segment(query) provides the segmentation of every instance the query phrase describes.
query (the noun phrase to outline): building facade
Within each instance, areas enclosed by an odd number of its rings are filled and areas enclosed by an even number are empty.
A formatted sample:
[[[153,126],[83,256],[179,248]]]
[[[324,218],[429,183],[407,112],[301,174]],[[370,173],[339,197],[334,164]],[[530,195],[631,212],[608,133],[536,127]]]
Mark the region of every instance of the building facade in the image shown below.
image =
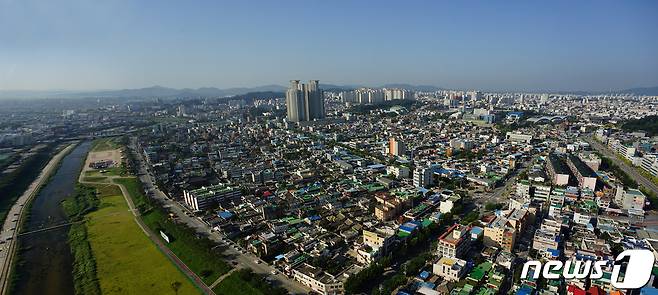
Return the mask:
[[[286,97],[287,117],[288,121],[294,122],[311,121],[315,119],[321,119],[325,117],[324,98],[324,94],[319,88],[319,80],[312,80],[307,84],[300,83],[300,80],[291,80],[291,84],[286,93]]]

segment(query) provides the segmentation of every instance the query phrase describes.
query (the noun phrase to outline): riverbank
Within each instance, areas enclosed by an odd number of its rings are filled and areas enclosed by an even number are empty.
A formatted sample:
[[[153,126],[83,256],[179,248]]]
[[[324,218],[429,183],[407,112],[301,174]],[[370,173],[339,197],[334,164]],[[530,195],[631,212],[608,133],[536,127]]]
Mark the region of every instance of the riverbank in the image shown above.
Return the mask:
[[[199,294],[200,292],[184,274],[176,268],[150,239],[151,234],[139,225],[138,216],[132,206],[129,196],[125,195],[123,186],[112,181],[120,176],[110,172],[103,173],[103,179],[84,177],[91,172],[99,172],[88,167],[91,162],[113,158],[117,166],[121,165],[121,153],[118,149],[114,150],[103,148],[89,153],[78,180],[81,185],[94,189],[99,203],[97,209],[88,211],[80,216],[84,222],[79,224],[78,235],[73,237],[79,247],[71,248],[81,250],[74,264],[90,270],[74,278],[77,294],[88,294],[82,291],[84,286],[91,286],[92,277],[96,277],[100,292],[104,294],[164,294],[172,292],[179,294]],[[90,206],[83,206],[86,200],[77,200],[80,205],[78,209]],[[92,255],[83,255],[86,249],[90,249]],[[94,148],[103,145],[94,143]],[[94,276],[88,274],[93,270]],[[107,141],[102,144],[107,146]]]
[[[51,159],[36,179],[18,199],[7,215],[11,217],[5,219],[2,230],[2,235],[0,238],[3,242],[0,254],[0,265],[2,269],[0,273],[1,294],[8,294],[10,286],[12,273],[18,241],[17,240],[18,233],[20,233],[23,222],[31,201],[37,194],[41,188],[50,178],[52,174],[59,166],[60,161],[78,144],[74,143],[66,147]]]
[[[0,179],[0,192],[2,192],[2,196],[0,199],[0,221],[4,222],[10,209],[16,202],[21,195],[26,191],[30,184],[36,180],[38,176],[46,166],[63,147],[58,151],[59,145],[54,143],[43,145],[38,151],[30,152],[28,156],[19,160],[21,162],[18,167],[9,172],[1,174]],[[15,157],[21,158],[20,154]]]

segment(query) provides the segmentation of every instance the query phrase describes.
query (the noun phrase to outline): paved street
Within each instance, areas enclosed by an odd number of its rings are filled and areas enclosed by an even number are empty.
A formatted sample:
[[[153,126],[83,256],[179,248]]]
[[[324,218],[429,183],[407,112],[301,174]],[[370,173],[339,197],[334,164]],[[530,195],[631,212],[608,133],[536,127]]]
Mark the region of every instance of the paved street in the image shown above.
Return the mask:
[[[583,138],[584,140],[589,143],[591,147],[610,159],[626,173],[637,182],[642,186],[652,191],[658,196],[658,186],[652,181],[646,178],[641,174],[639,173],[637,169],[642,169],[629,166],[628,164],[618,158],[616,154],[610,149],[599,142],[595,140],[589,136]]]
[[[14,253],[16,249],[16,238],[20,230],[21,225],[20,222],[26,210],[30,206],[26,206],[30,201],[38,192],[41,187],[47,182],[50,176],[57,168],[59,163],[64,156],[76,146],[76,144],[71,144],[64,149],[52,158],[39,175],[30,185],[10,209],[3,225],[0,240],[3,243],[0,246],[0,264],[2,268],[0,275],[0,282],[2,285],[1,294],[8,294],[10,272],[14,257]]]
[[[531,168],[535,161],[526,161],[521,163],[519,168],[514,171],[505,181],[504,185],[496,188],[489,192],[485,192],[473,193],[474,201],[480,205],[479,211],[481,215],[488,211],[485,208],[486,203],[507,203],[509,196],[513,191],[519,175],[524,172],[527,172],[529,168]]]
[[[139,167],[138,171],[139,177],[143,184],[145,189],[153,193],[152,197],[163,201],[166,207],[173,213],[177,215],[180,220],[195,230],[199,233],[207,234],[209,238],[220,245],[225,246],[216,254],[226,256],[229,263],[235,264],[232,267],[241,268],[250,268],[256,273],[272,278],[274,283],[286,288],[291,294],[307,294],[310,289],[287,277],[257,257],[247,252],[232,241],[216,231],[211,232],[208,224],[193,216],[189,216],[189,211],[179,203],[171,199],[154,185],[153,179],[146,168],[146,164],[141,153],[136,152]],[[130,151],[136,151],[136,142],[135,138],[131,138]],[[271,274],[276,270],[276,275]]]
[[[108,153],[114,157],[115,164],[119,162],[120,152],[116,151],[104,152],[90,152],[86,159],[86,161],[78,180],[79,182],[84,184],[107,185],[117,185],[120,189],[127,204],[134,217],[135,221],[144,232],[149,239],[153,241],[158,248],[191,280],[199,288],[206,294],[214,295],[215,294],[209,286],[205,284],[201,278],[195,273],[164,244],[157,234],[153,233],[149,227],[142,222],[138,209],[136,209],[127,189],[124,185],[116,183],[113,180],[121,177],[119,176],[107,176],[110,183],[102,182],[92,182],[84,181],[85,172],[90,170],[89,165],[92,161],[96,161],[98,154],[104,154]]]

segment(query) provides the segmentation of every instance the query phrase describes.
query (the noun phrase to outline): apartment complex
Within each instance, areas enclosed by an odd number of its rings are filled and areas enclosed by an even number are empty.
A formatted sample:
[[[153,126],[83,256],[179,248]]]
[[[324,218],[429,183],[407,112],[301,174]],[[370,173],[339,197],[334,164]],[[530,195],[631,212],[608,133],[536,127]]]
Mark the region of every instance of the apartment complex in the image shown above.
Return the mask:
[[[319,89],[319,80],[312,80],[307,84],[300,83],[300,80],[291,80],[291,84],[286,93],[286,97],[287,117],[288,121],[293,122],[311,121],[315,119],[321,119],[325,117],[324,97],[322,90]]]
[[[242,195],[239,189],[220,184],[218,185],[204,187],[190,191],[186,190],[183,191],[183,197],[186,205],[193,210],[198,211],[202,211],[212,207],[215,204],[237,199]]]

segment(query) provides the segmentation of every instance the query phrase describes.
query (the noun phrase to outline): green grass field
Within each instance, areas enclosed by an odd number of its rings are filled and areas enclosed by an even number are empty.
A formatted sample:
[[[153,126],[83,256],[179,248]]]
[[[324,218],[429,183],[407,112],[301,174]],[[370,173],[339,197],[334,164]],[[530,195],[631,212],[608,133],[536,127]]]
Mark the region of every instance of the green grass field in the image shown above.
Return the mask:
[[[12,159],[12,153],[2,153],[4,154],[0,154],[0,167],[4,166],[4,165],[9,163],[5,163]]]
[[[233,272],[227,277],[222,280],[213,290],[217,295],[231,295],[235,294],[252,295],[265,295],[261,291],[251,286],[249,283],[242,280],[237,272]]]
[[[289,293],[281,287],[274,287],[265,282],[263,275],[254,274],[251,269],[240,269],[233,272],[219,283],[213,290],[218,295],[246,294],[249,295],[284,295]]]
[[[94,152],[112,150],[116,149],[120,147],[120,145],[116,142],[117,138],[101,138],[93,141],[91,151]]]
[[[135,206],[144,212],[141,219],[155,232],[162,230],[169,235],[172,241],[166,245],[193,271],[207,284],[210,285],[223,274],[227,273],[232,268],[223,259],[220,253],[210,251],[215,245],[215,243],[206,238],[201,238],[197,237],[193,230],[183,225],[172,222],[164,211],[148,203],[148,199],[142,194],[141,184],[137,178],[121,178],[113,180],[124,185],[133,199]]]
[[[149,239],[134,220],[118,187],[113,185],[98,185],[101,198],[101,203],[98,210],[87,215],[88,236],[97,265],[97,272],[102,294],[199,294],[200,292]],[[176,293],[172,285],[176,282],[181,283]]]
[[[89,177],[93,177],[120,176],[124,176],[129,172],[123,167],[111,167],[106,169],[100,170],[89,170],[85,171],[85,176]]]
[[[89,177],[85,177],[82,179],[86,182],[106,182],[107,178],[108,177],[100,176],[93,176]]]

